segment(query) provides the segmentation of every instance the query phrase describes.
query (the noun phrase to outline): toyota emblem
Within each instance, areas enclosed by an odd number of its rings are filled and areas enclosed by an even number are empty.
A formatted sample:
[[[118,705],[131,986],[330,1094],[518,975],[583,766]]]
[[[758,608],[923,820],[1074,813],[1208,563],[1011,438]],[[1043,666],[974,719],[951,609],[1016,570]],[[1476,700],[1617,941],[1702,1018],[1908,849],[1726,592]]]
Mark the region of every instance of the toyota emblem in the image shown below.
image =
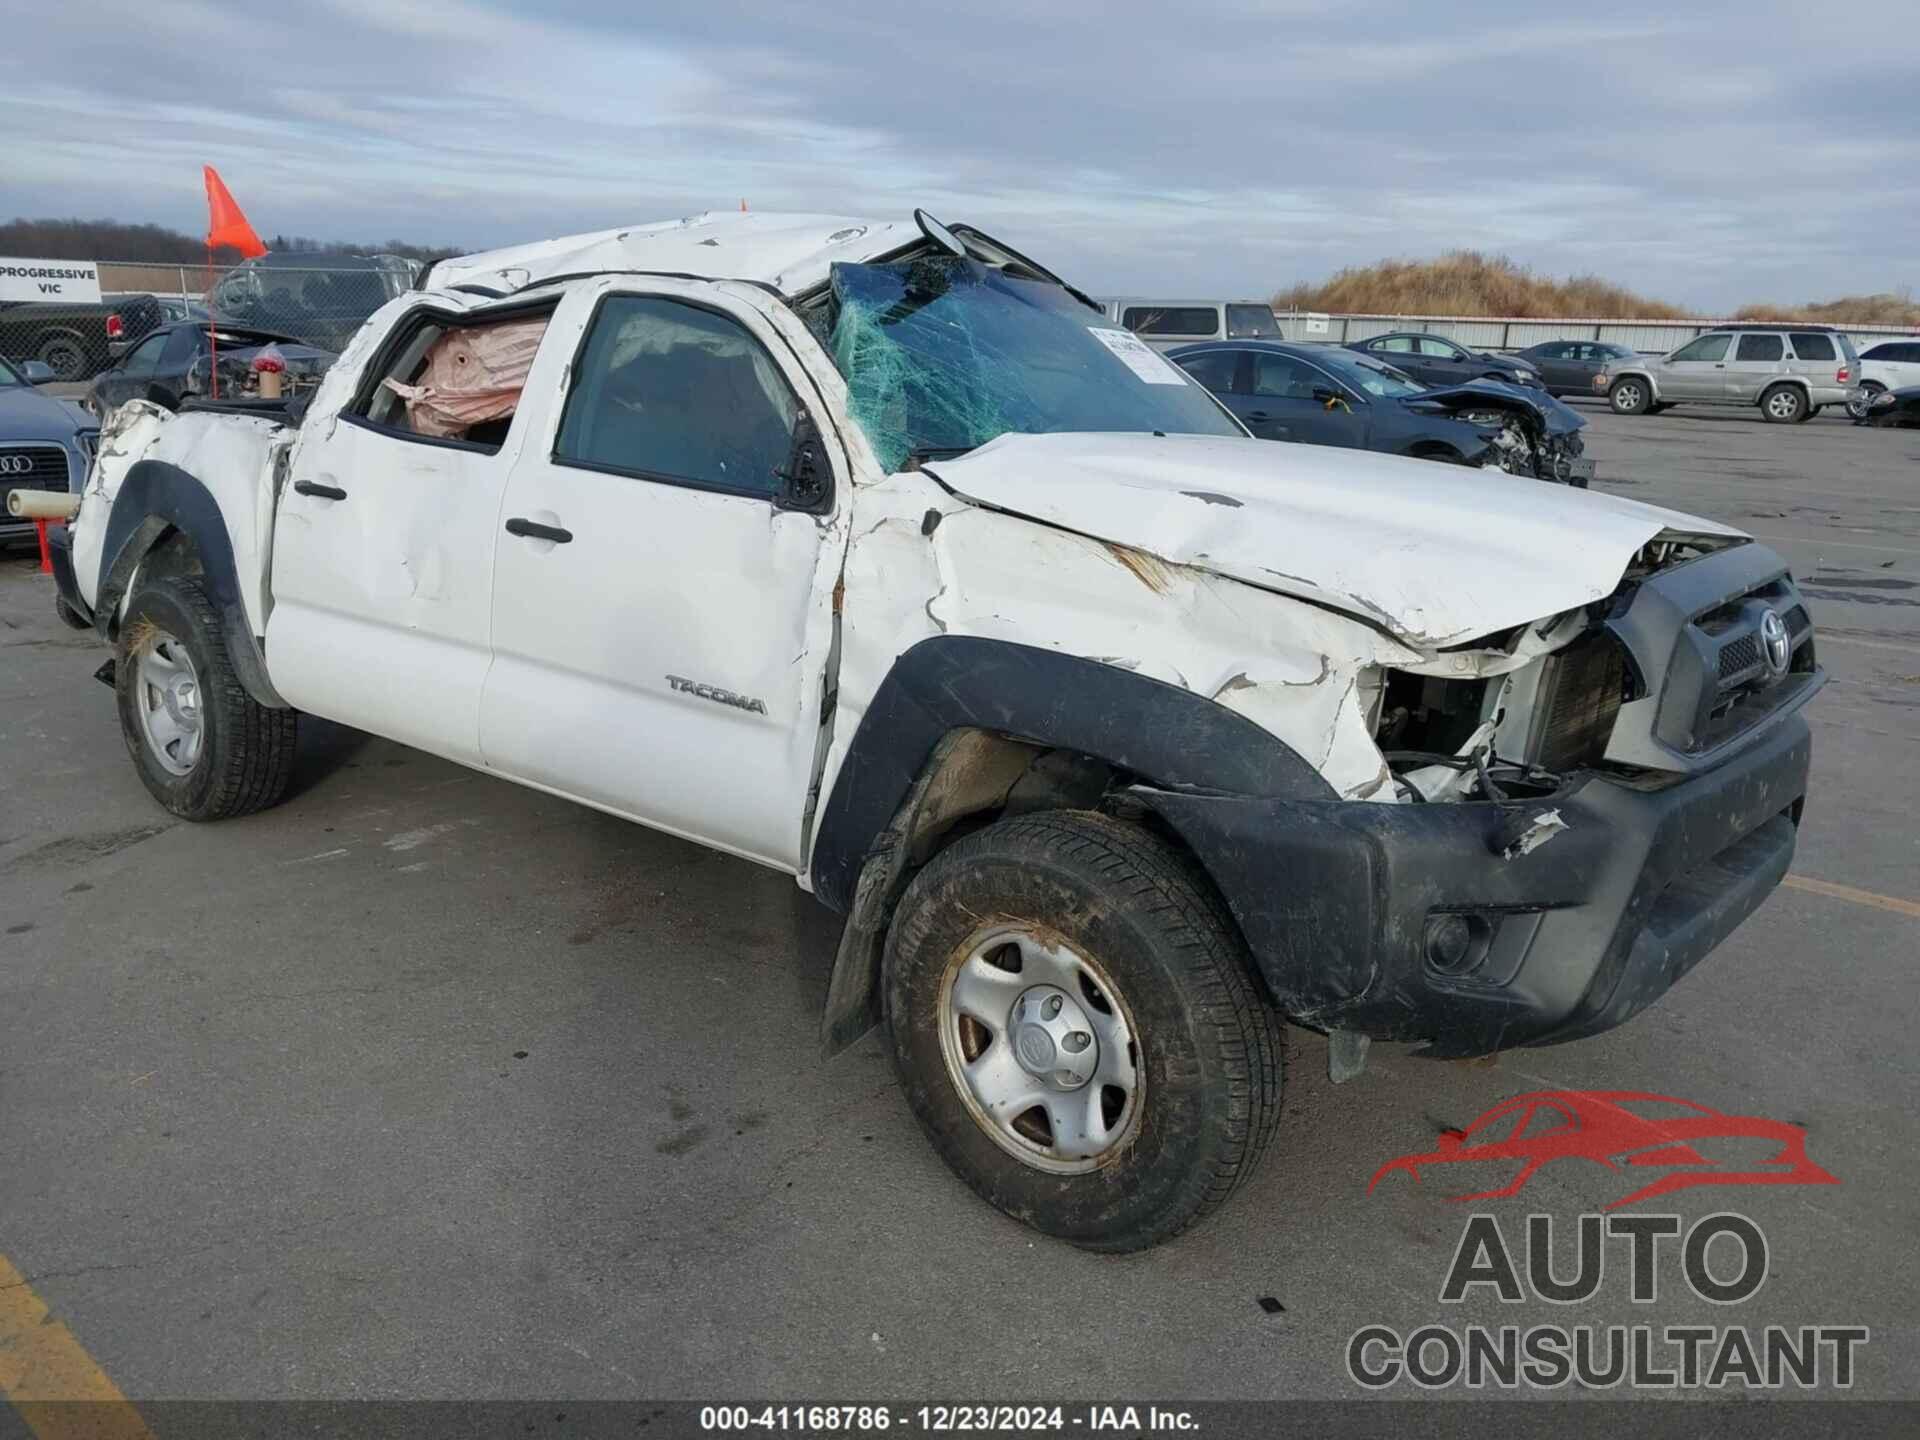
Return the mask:
[[[0,475],[23,475],[31,473],[34,468],[33,462],[29,457],[21,455],[0,455]]]
[[[1770,672],[1776,675],[1785,674],[1790,660],[1790,638],[1785,624],[1777,610],[1767,609],[1763,615],[1760,624],[1760,635],[1766,663]]]

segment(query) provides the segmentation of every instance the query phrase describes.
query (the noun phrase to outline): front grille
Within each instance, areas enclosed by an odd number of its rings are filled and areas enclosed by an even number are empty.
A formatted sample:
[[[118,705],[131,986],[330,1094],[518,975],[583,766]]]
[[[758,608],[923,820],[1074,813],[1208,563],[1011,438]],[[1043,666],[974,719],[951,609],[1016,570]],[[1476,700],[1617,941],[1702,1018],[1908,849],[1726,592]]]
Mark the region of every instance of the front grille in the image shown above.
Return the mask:
[[[1681,647],[1669,672],[1660,725],[1664,738],[1686,754],[1705,754],[1742,735],[1797,698],[1816,670],[1811,620],[1789,581],[1782,579],[1763,585],[1696,616],[1684,629]],[[1759,630],[1769,609],[1779,612],[1789,638],[1789,662],[1783,674],[1769,669]]]
[[[0,481],[10,489],[49,490],[66,491],[69,487],[68,457],[65,449],[56,445],[0,446]],[[17,468],[20,461],[26,462],[27,468],[23,471]]]
[[[1605,750],[1625,692],[1626,670],[1622,648],[1607,634],[1597,634],[1573,643],[1545,660],[1527,745],[1527,760],[1549,771],[1565,771],[1598,762]]]
[[[38,446],[0,446],[0,524],[12,528],[29,523],[15,520],[7,513],[7,499],[15,489],[65,492],[69,490],[68,458],[66,452],[59,446],[42,445]],[[26,461],[26,470],[15,469],[19,461]]]
[[[1717,669],[1721,679],[1728,678],[1742,671],[1756,667],[1761,663],[1761,653],[1758,640],[1752,634],[1743,634],[1721,648],[1718,655]]]

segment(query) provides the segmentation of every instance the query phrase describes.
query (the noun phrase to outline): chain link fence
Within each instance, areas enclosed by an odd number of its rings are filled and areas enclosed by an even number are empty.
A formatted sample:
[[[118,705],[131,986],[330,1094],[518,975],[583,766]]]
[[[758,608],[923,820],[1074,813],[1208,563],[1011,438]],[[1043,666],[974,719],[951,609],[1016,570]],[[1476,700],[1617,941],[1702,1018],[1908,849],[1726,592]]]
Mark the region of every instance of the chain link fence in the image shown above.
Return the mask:
[[[370,314],[413,285],[418,265],[399,257],[269,255],[228,268],[100,262],[100,302],[0,302],[0,358],[32,369],[32,379],[78,386],[111,369],[153,370],[168,352],[159,331],[178,321],[198,321],[262,331],[337,353]]]

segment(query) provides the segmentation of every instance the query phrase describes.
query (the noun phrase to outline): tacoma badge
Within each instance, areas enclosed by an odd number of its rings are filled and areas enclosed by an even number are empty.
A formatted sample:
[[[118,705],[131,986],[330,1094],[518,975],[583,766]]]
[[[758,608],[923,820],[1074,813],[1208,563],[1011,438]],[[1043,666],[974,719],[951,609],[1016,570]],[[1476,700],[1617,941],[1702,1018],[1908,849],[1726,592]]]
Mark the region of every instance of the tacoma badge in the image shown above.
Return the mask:
[[[689,680],[669,673],[666,677],[673,691],[693,694],[698,697],[762,715],[767,713],[765,705],[760,699],[741,695],[723,688]]]

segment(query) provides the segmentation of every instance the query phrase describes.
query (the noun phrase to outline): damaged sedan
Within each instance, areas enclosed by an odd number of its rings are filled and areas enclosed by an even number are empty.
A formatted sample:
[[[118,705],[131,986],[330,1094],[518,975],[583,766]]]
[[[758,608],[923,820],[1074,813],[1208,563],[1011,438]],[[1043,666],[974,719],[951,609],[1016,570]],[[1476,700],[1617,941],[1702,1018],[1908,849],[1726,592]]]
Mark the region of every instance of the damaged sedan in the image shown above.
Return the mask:
[[[116,410],[55,566],[62,605],[113,649],[110,674],[131,763],[159,807],[195,822],[248,814],[287,797],[301,715],[319,715],[782,871],[845,920],[821,1025],[830,1052],[880,1026],[908,1101],[940,1156],[985,1200],[1050,1235],[1105,1252],[1165,1242],[1222,1205],[1254,1167],[1279,1121],[1283,1023],[1325,1032],[1335,1078],[1351,1077],[1375,1040],[1449,1058],[1576,1040],[1630,1020],[1724,941],[1787,874],[1808,784],[1811,736],[1802,708],[1824,681],[1807,612],[1782,558],[1734,529],[1671,511],[1482,469],[1436,486],[1432,467],[1402,456],[1258,442],[1195,381],[1034,261],[967,225],[745,213],[697,216],[446,261],[367,321],[308,403],[174,414],[138,398]]]
[[[1257,341],[1190,345],[1169,351],[1169,357],[1212,392],[1256,437],[1369,450],[1474,466],[1487,466],[1584,488],[1594,476],[1593,462],[1584,456],[1584,418],[1542,391],[1481,379],[1432,389],[1378,360],[1336,347]]]

